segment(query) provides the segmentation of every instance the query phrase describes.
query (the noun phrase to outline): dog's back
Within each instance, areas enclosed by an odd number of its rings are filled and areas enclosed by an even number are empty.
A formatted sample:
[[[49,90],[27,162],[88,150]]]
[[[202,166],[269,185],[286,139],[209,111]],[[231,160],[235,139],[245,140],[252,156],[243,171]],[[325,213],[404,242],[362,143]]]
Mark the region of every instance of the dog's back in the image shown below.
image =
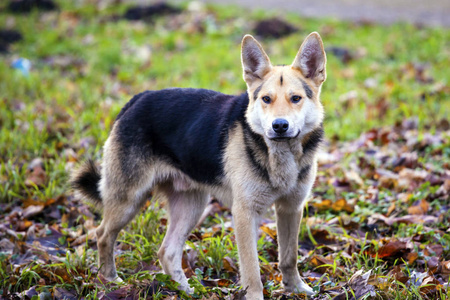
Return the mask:
[[[205,89],[183,89],[175,88],[156,91],[149,91],[141,94],[129,107],[125,107],[117,118],[115,131],[117,141],[121,146],[124,155],[149,159],[160,159],[180,170],[194,180],[200,183],[211,184],[218,183],[224,175],[222,156],[229,130],[237,122],[242,122],[248,103],[248,98],[246,93],[239,96],[232,96]]]

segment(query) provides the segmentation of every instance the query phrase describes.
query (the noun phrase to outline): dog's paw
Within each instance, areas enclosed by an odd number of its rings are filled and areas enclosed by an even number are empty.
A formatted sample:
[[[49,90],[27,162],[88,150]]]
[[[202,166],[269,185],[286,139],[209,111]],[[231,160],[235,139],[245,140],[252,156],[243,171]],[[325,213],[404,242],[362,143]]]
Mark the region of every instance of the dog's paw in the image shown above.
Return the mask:
[[[250,300],[263,300],[264,298],[262,293],[248,293],[244,296],[245,298],[243,299]]]
[[[118,276],[114,277],[110,277],[112,278],[105,277],[105,278],[108,282],[113,283],[119,284],[123,283],[123,280]]]
[[[179,284],[178,289],[183,291],[190,295],[192,295],[194,292],[194,288],[191,288],[188,284],[187,286],[185,285],[180,285]]]
[[[299,278],[295,284],[289,285],[284,285],[284,290],[289,292],[300,293],[304,293],[309,296],[311,296],[315,294],[314,290],[306,283],[301,279]]]
[[[315,294],[314,290],[307,284],[302,280],[301,281],[296,287],[295,290],[298,293],[305,293],[309,296],[311,296]]]

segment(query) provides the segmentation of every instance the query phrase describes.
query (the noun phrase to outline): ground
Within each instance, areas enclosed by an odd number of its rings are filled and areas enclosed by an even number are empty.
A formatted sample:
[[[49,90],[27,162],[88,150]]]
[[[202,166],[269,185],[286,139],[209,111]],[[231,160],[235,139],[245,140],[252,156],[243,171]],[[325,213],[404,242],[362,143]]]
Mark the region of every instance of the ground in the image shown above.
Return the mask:
[[[179,298],[242,299],[245,291],[239,289],[238,264],[230,211],[214,200],[208,205],[203,223],[193,233],[187,243],[184,268],[196,292],[192,297],[177,291],[175,283],[162,273],[156,255],[167,225],[164,204],[150,198],[140,215],[121,233],[116,248],[116,263],[124,284],[107,284],[97,271],[95,233],[102,216],[75,196],[67,184],[69,173],[88,157],[100,162],[103,143],[120,108],[135,94],[148,89],[159,89],[173,86],[207,88],[229,93],[240,93],[245,90],[240,63],[240,42],[244,34],[252,33],[259,39],[275,64],[290,64],[303,40],[311,31],[318,31],[322,37],[328,54],[327,79],[323,86],[322,99],[326,112],[325,122],[326,140],[320,155],[318,177],[301,226],[298,261],[301,275],[318,292],[314,299],[447,299],[450,295],[447,286],[450,273],[449,197],[450,189],[449,97],[450,33],[448,29],[399,23],[387,26],[364,22],[348,22],[325,19],[309,19],[292,13],[275,20],[272,12],[257,10],[250,13],[236,7],[184,3],[176,8],[161,7],[138,14],[126,3],[112,5],[110,1],[81,1],[72,3],[59,1],[57,10],[42,11],[35,7],[31,12],[10,12],[7,2],[0,4],[0,144],[0,293],[5,299],[53,297],[57,299]],[[258,247],[266,299],[305,299],[304,295],[283,294],[280,290],[281,276],[276,266],[277,250],[273,213],[270,209],[262,222]]]

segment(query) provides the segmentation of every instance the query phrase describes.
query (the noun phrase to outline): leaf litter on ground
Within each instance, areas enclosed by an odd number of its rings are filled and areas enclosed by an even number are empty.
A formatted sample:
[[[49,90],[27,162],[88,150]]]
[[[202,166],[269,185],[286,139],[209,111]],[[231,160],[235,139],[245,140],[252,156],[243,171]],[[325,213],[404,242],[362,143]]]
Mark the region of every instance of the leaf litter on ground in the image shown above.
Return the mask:
[[[120,106],[116,102],[144,86],[135,73],[131,78],[125,71],[107,64],[107,71],[98,83],[90,72],[94,69],[89,55],[78,56],[70,51],[43,52],[36,60],[36,71],[50,69],[61,78],[68,78],[52,97],[64,97],[63,104],[54,99],[46,100],[44,94],[33,90],[10,99],[0,99],[0,104],[11,105],[13,118],[0,114],[0,125],[22,132],[32,133],[33,145],[47,145],[42,149],[16,149],[13,158],[1,147],[0,182],[2,186],[17,185],[2,196],[9,200],[0,203],[0,296],[7,299],[40,297],[62,299],[96,298],[103,299],[164,298],[169,299],[190,298],[176,290],[176,283],[162,273],[156,253],[167,226],[164,204],[149,200],[138,217],[121,234],[115,248],[118,271],[125,282],[121,284],[109,283],[98,272],[95,230],[101,219],[100,215],[65,188],[55,185],[56,179],[64,178],[77,163],[92,154],[99,161],[98,142],[104,139]],[[417,294],[425,300],[449,297],[448,286],[450,271],[450,222],[449,123],[447,119],[427,120],[432,124],[420,124],[419,118],[403,118],[391,127],[375,127],[362,133],[358,138],[346,142],[330,135],[319,157],[319,170],[312,197],[304,214],[299,243],[299,272],[318,293],[314,299],[416,299]],[[193,297],[201,299],[245,299],[245,289],[239,289],[238,261],[233,232],[233,222],[230,210],[212,199],[195,230],[190,236],[183,258],[183,268],[195,290]],[[135,45],[127,39],[118,42],[120,51],[139,58],[139,71],[156,68],[155,48],[173,57],[175,51],[187,51],[193,46],[179,35],[209,34],[220,38],[222,33],[217,28],[226,24],[231,36],[236,29],[251,31],[251,26],[243,25],[242,18],[220,19],[217,12],[194,3],[185,10],[170,11],[166,23],[160,23],[152,13],[141,17],[156,23],[156,28],[166,33],[172,31],[178,35],[168,37],[168,50],[159,42],[151,47]],[[277,264],[278,251],[276,226],[272,208],[261,223],[258,246],[265,297],[271,299],[306,299],[305,295],[284,293],[281,288],[282,277]],[[450,91],[445,82],[439,82],[435,71],[426,63],[410,62],[402,65],[395,80],[418,83],[422,88],[419,101],[426,101],[429,97],[444,98]],[[367,58],[365,49],[352,49],[346,46],[330,46],[330,67],[335,56],[342,65],[334,75],[355,81],[357,63]],[[393,108],[390,93],[365,102],[367,121],[380,120]],[[83,136],[76,135],[89,121],[74,126],[79,111],[101,108],[94,130]],[[275,18],[281,32],[262,32],[261,36],[283,38],[297,30],[304,34],[304,29],[296,24]],[[341,95],[340,103],[346,110],[358,105],[365,92],[351,90]],[[379,71],[363,83],[369,94],[377,87],[395,90],[391,81],[381,84]],[[88,21],[81,13],[69,13],[57,18],[59,22],[69,21],[80,24]],[[97,46],[99,36],[83,35],[83,47]],[[139,35],[150,23],[128,22],[130,27]],[[324,37],[331,36],[336,29],[333,25],[324,25],[320,30]],[[83,100],[92,93],[102,101],[92,106]],[[220,80],[220,84],[234,83],[236,77],[227,75]],[[85,92],[80,81],[86,77],[92,82]],[[24,119],[28,110],[43,118]],[[395,44],[385,44],[395,60]],[[53,25],[52,14],[38,16],[40,20],[49,19]],[[77,31],[69,30],[60,34],[72,37]],[[60,85],[44,78],[43,85]],[[25,97],[32,97],[32,106],[28,108]],[[30,37],[21,29],[27,44]],[[33,129],[46,133],[42,138]],[[14,1],[18,3],[33,3],[37,1]],[[157,73],[144,76],[146,81]],[[95,85],[101,86],[100,91],[91,88]],[[98,20],[111,20],[101,15]]]
[[[445,293],[450,273],[450,239],[448,231],[449,219],[450,172],[441,166],[448,163],[443,156],[449,132],[437,131],[420,139],[416,129],[405,129],[403,123],[393,127],[372,130],[349,142],[327,142],[319,162],[319,172],[312,199],[309,203],[305,221],[308,225],[300,241],[300,269],[307,282],[321,290],[316,299],[322,299],[327,294],[338,299],[359,299],[364,296],[375,299],[378,294],[388,299],[393,293],[394,282],[401,282],[395,287],[415,286],[425,299],[431,299],[440,293]],[[0,251],[2,258],[4,296],[23,295],[46,287],[55,298],[75,298],[97,289],[101,297],[116,299],[161,293],[169,297],[176,295],[175,284],[163,276],[156,260],[139,261],[140,267],[134,270],[143,277],[124,272],[128,279],[123,286],[111,284],[105,290],[93,258],[96,247],[95,229],[100,217],[78,198],[62,196],[45,202],[29,199],[8,205],[2,204],[2,220],[0,224]],[[225,294],[231,297],[238,285],[238,272],[236,256],[225,253],[219,272],[229,277],[222,277],[210,272],[209,268],[199,263],[198,250],[203,251],[207,260],[212,258],[208,252],[215,250],[198,246],[207,240],[232,236],[232,217],[229,210],[213,198],[202,219],[210,226],[199,225],[192,235],[183,263],[185,272],[194,278],[198,269],[203,276],[198,283],[210,290],[209,294],[222,298]],[[277,267],[277,233],[273,218],[264,218],[260,233],[265,245],[258,249],[264,258],[261,277],[265,284],[266,294],[279,297],[290,296],[279,289],[266,290],[274,285],[280,287],[282,276]],[[86,260],[74,267],[64,267],[69,258]],[[32,271],[34,275],[28,283],[20,281],[21,275]],[[135,246],[125,247],[120,244],[117,251],[122,254],[132,251]],[[31,165],[34,170],[43,170],[39,160],[35,160]],[[126,262],[118,259],[118,270],[126,266]],[[163,232],[167,221],[158,225]],[[86,288],[81,290],[74,288],[77,284]],[[218,217],[223,221],[214,225]],[[37,179],[30,179],[38,186]],[[61,286],[62,282],[71,286]]]

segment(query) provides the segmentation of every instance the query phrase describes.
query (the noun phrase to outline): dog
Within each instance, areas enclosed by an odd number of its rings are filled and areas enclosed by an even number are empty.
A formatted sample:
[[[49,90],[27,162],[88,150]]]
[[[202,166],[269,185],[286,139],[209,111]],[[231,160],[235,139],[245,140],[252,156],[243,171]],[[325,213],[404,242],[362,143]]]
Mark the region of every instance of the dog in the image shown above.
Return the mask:
[[[291,65],[274,66],[260,44],[249,34],[242,39],[241,60],[247,92],[237,96],[227,95],[212,90],[171,88],[157,91],[147,91],[133,97],[119,113],[104,147],[101,171],[89,160],[74,173],[71,180],[72,187],[83,197],[103,207],[103,219],[96,232],[97,236],[99,270],[107,280],[121,281],[116,272],[113,250],[118,233],[132,220],[149,196],[149,191],[167,201],[169,216],[168,229],[158,254],[163,270],[179,283],[179,290],[192,292],[182,268],[183,247],[188,236],[197,223],[212,195],[231,206],[240,263],[240,284],[247,289],[246,299],[263,299],[263,287],[260,276],[257,248],[257,235],[260,216],[273,204],[275,205],[279,248],[279,265],[284,289],[289,292],[313,294],[313,290],[302,280],[297,269],[299,224],[302,218],[302,212],[315,180],[317,167],[316,154],[324,135],[323,124],[323,107],[319,98],[322,85],[326,78],[326,56],[320,35],[314,31],[304,41]]]

